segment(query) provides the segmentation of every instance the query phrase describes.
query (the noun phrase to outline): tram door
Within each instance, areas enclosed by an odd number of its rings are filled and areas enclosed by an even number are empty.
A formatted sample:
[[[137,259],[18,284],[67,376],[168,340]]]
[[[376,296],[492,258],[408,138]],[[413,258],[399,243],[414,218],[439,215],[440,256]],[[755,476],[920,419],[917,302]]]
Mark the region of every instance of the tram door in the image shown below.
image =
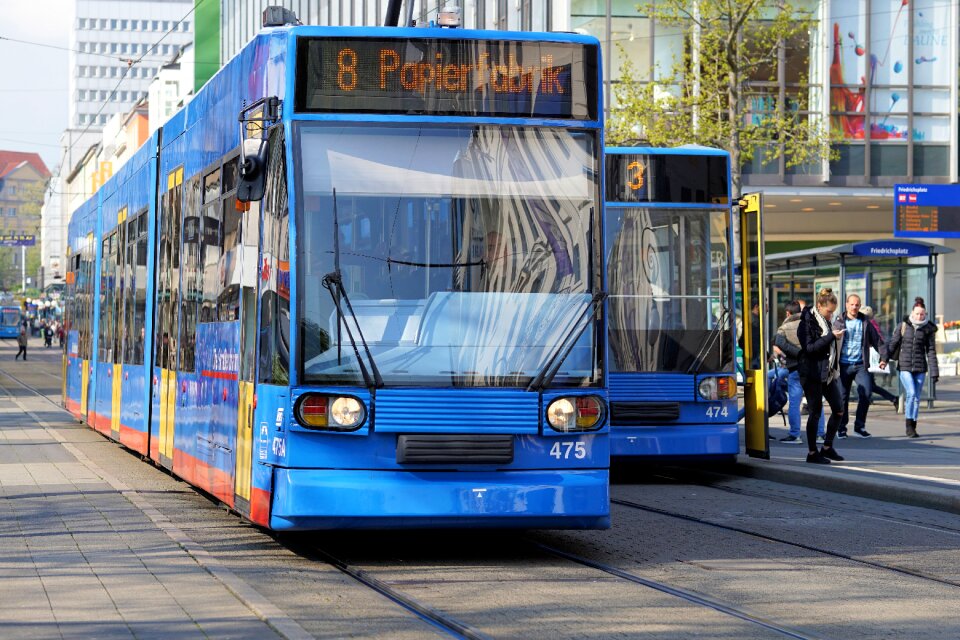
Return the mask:
[[[260,202],[250,202],[241,224],[243,259],[241,281],[239,401],[235,453],[234,485],[235,506],[242,513],[249,513],[252,467],[253,418],[255,398],[255,374],[257,358],[257,319],[259,243]]]
[[[767,377],[766,346],[768,342],[765,324],[766,315],[764,260],[762,218],[762,193],[744,194],[740,201],[741,284],[743,297],[743,308],[741,314],[743,330],[742,346],[744,353],[745,444],[748,456],[769,459],[769,429],[767,411]]]
[[[183,168],[181,167],[167,174],[167,189],[162,199],[158,252],[156,335],[159,376],[155,376],[155,389],[159,402],[159,452],[158,460],[162,466],[172,469],[174,453],[174,432],[177,391],[177,348],[176,341],[179,334],[179,272],[180,230],[183,184]]]

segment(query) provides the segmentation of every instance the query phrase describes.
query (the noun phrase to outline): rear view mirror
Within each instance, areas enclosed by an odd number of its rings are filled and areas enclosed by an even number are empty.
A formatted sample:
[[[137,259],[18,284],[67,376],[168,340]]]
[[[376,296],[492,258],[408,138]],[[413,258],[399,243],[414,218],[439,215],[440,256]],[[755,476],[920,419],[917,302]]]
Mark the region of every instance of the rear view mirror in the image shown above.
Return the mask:
[[[264,197],[267,160],[268,152],[266,139],[251,138],[243,141],[242,152],[239,173],[239,182],[236,196],[238,201],[243,202],[259,201]]]

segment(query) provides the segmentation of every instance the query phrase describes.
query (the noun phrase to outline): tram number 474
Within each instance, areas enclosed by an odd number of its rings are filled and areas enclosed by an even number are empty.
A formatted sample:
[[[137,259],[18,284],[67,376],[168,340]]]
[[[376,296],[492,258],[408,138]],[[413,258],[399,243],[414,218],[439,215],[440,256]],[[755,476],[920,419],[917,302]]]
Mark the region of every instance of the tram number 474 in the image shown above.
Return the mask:
[[[728,408],[724,405],[720,406],[708,406],[706,409],[706,417],[710,418],[729,417]]]
[[[584,459],[587,454],[585,443],[581,442],[564,442],[556,441],[552,446],[550,450],[550,456],[556,459],[569,459],[572,457],[578,459]]]

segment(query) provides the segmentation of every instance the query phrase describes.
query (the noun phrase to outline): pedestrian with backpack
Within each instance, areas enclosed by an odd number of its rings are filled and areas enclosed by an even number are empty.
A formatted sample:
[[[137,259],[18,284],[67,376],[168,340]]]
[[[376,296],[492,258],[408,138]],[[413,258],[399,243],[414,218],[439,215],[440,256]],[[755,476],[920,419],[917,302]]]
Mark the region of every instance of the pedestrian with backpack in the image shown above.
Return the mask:
[[[784,354],[784,365],[787,372],[787,387],[789,434],[779,440],[782,444],[803,444],[800,434],[801,430],[801,403],[803,396],[803,390],[798,369],[801,350],[797,332],[801,317],[801,306],[798,301],[791,301],[785,306],[786,318],[777,330],[774,342],[774,348]],[[822,440],[826,428],[822,410],[819,416],[817,435],[817,440]]]
[[[905,396],[904,407],[906,437],[918,438],[917,424],[922,386],[928,374],[935,385],[938,380],[939,372],[936,351],[936,338],[937,326],[928,319],[923,298],[917,297],[910,316],[896,327],[886,345],[884,360],[891,359],[898,359],[899,379]]]
[[[831,328],[831,322],[837,307],[837,299],[831,288],[823,288],[818,294],[814,305],[805,307],[802,312],[797,334],[801,349],[798,368],[809,411],[806,428],[808,449],[807,462],[817,464],[830,464],[831,460],[840,461],[845,460],[832,445],[844,413],[839,362],[840,348],[838,343],[846,329]],[[818,417],[823,408],[824,397],[830,405],[831,416],[827,423],[823,447],[818,451],[816,445],[816,436]]]

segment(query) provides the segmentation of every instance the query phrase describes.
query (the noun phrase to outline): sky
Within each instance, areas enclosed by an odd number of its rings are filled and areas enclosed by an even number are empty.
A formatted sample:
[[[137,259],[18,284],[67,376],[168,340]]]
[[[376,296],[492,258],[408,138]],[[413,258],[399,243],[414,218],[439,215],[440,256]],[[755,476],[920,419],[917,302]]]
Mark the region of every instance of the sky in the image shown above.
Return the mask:
[[[60,160],[59,137],[67,125],[68,101],[67,89],[68,75],[68,51],[0,39],[0,149],[38,153],[53,173]],[[73,0],[0,0],[0,38],[9,38],[68,48]]]

